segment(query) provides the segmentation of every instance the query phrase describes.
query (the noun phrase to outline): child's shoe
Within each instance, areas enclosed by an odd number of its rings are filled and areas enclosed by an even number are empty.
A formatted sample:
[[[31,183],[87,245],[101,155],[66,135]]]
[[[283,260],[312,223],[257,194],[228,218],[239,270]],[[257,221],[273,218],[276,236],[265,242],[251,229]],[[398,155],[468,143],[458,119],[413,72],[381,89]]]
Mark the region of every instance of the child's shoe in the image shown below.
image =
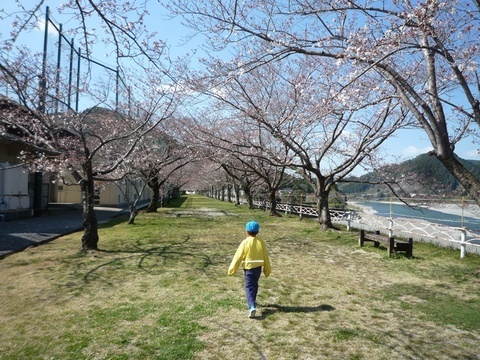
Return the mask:
[[[253,305],[249,310],[249,316],[247,317],[251,318],[254,318],[256,314],[256,309]]]

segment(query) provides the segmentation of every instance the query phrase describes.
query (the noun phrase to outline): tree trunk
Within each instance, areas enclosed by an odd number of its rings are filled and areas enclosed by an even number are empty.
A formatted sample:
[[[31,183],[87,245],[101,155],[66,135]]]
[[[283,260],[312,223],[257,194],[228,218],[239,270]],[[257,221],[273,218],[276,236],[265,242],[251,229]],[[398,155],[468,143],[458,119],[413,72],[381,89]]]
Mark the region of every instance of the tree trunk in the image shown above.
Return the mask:
[[[317,207],[318,220],[321,230],[326,230],[335,228],[332,223],[329,208],[329,202],[328,202],[330,190],[326,186],[326,182],[324,178],[317,174],[317,179],[315,189],[315,194],[317,199],[316,203]]]
[[[251,193],[251,187],[248,183],[244,183],[243,185],[243,189],[247,202],[249,209],[254,209],[253,199]]]
[[[152,198],[146,210],[147,213],[153,213],[157,212],[159,199],[160,199],[160,185],[158,179],[159,178],[156,178],[149,181],[148,180],[148,185],[152,191]]]
[[[274,216],[280,217],[280,215],[277,210],[276,189],[271,189],[270,192],[270,202],[271,206],[270,207],[270,211],[269,215]]]
[[[328,198],[328,193],[325,193],[317,197],[317,205],[318,221],[320,226],[322,230],[326,230],[335,228],[332,223],[329,209]]]
[[[446,168],[458,181],[465,189],[466,191],[479,206],[480,204],[480,180],[478,179],[461,164],[452,152],[450,156],[436,156],[442,163]]]
[[[87,163],[85,166],[86,179],[81,182],[83,209],[83,221],[84,233],[82,237],[82,251],[97,250],[99,238],[98,233],[98,223],[94,209],[95,193],[94,181],[93,179],[91,163]]]
[[[135,204],[134,204],[130,206],[130,214],[128,222],[129,226],[131,224],[134,224],[135,219],[138,213],[138,211]]]
[[[235,199],[235,205],[239,206],[240,204],[240,187],[238,185],[234,185]]]

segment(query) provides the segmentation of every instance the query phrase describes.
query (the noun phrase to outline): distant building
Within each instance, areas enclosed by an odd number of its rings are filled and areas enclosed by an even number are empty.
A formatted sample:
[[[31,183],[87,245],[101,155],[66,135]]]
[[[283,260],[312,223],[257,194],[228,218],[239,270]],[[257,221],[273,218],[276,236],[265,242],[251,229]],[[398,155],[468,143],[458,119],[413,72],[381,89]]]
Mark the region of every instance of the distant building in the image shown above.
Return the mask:
[[[120,187],[112,183],[103,183],[96,189],[95,204],[101,206],[121,207],[134,202],[137,198],[137,192],[135,188],[139,189],[144,185],[139,180],[136,184],[126,183],[122,183]],[[66,185],[59,180],[55,180],[52,185],[50,195],[50,203],[82,203],[82,196],[80,186],[76,185]],[[147,187],[142,193],[140,201],[149,201],[152,196],[151,189]]]
[[[31,216],[35,214],[39,214],[48,207],[48,192],[49,184],[44,178],[41,173],[31,173],[25,167],[18,164],[18,157],[20,153],[26,147],[16,137],[8,134],[0,135],[0,221],[8,221]]]
[[[77,185],[68,186],[57,180],[55,175],[38,172],[31,172],[19,163],[20,153],[30,147],[22,141],[22,134],[15,130],[8,129],[0,135],[0,221],[9,221],[32,216],[39,216],[48,209],[48,203],[67,203],[82,204],[81,188]],[[103,206],[122,206],[132,202],[136,199],[135,184],[139,189],[142,184],[125,183],[119,186],[111,183],[106,183],[98,188],[96,204]],[[27,112],[16,103],[0,95],[0,116],[13,108],[19,116],[28,116]],[[148,187],[142,194],[141,201],[151,200],[151,192]]]

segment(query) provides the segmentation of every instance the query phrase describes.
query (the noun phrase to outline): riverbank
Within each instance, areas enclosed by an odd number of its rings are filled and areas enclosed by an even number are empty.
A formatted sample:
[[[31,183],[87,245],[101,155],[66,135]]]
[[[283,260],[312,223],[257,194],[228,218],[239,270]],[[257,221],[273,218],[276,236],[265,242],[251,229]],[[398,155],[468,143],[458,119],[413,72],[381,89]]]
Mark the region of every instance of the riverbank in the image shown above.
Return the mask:
[[[427,205],[412,205],[412,207],[419,209],[427,209],[451,215],[470,217],[480,217],[480,206],[473,204],[464,204],[463,207],[461,203],[440,203],[432,204],[434,203]],[[349,204],[361,208],[363,212],[370,214],[375,214],[375,210],[359,201],[353,201]],[[378,201],[378,203],[386,204],[399,205],[406,205],[399,201]]]
[[[358,209],[362,214],[353,226],[373,230],[379,230],[385,233],[392,231],[397,236],[412,237],[416,240],[428,242],[447,247],[459,248],[462,236],[466,236],[468,244],[468,253],[480,254],[480,208],[476,205],[462,206],[454,203],[424,204],[415,208],[406,206],[403,202],[376,201],[378,202],[351,202],[352,207]],[[462,234],[462,229],[467,232]]]
[[[432,206],[428,206],[428,209],[436,211],[453,215],[463,216],[470,217],[480,217],[480,206],[471,204],[466,205],[449,203],[451,204],[439,204]]]

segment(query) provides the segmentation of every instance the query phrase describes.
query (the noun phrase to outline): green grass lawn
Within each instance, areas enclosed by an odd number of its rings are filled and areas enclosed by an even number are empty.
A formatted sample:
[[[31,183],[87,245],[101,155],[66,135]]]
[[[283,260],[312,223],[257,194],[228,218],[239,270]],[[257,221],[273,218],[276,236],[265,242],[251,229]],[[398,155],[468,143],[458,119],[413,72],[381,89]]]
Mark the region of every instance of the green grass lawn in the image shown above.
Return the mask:
[[[321,232],[316,221],[293,216],[273,217],[260,210],[252,210],[196,195],[181,198],[154,214],[139,213],[135,225],[126,225],[126,219],[117,219],[103,226],[100,231],[99,252],[79,253],[81,233],[65,236],[47,244],[12,255],[0,261],[0,359],[303,359],[480,359],[480,257],[470,255],[460,260],[458,251],[414,243],[414,258],[408,259],[401,255],[387,258],[385,249],[368,246],[358,248],[356,232],[337,231]],[[241,272],[232,278],[226,275],[227,268],[240,241],[245,237],[244,224],[253,218],[261,223],[260,236],[267,242],[272,262],[272,276],[260,279],[259,317],[248,320]]]

